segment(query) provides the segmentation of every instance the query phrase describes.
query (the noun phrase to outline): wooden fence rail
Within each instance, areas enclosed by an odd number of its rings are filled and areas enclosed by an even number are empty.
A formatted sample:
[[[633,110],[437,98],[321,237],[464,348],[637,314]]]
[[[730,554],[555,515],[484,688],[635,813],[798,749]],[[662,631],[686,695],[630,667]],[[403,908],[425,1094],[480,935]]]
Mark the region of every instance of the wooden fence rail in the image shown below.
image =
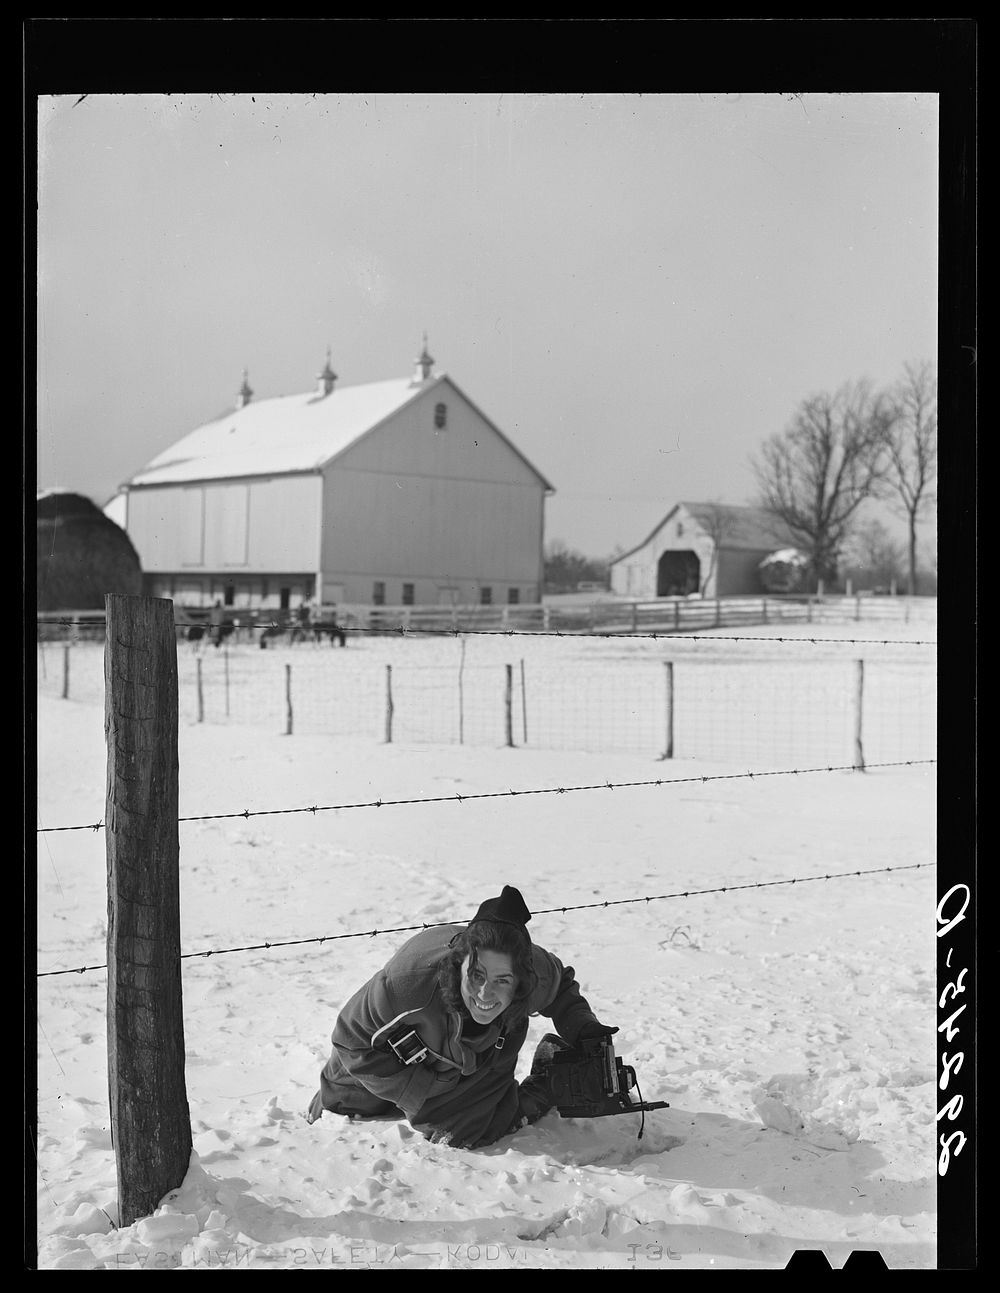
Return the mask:
[[[937,599],[894,596],[802,596],[769,594],[749,597],[697,598],[663,598],[650,601],[619,599],[567,603],[555,602],[528,605],[398,606],[343,605],[313,608],[312,622],[323,625],[336,624],[350,634],[511,632],[633,634],[684,632],[762,625],[844,623],[926,623],[936,619]],[[38,613],[38,639],[66,641],[104,639],[104,612],[67,610]],[[225,620],[237,640],[257,639],[266,631],[302,632],[292,611],[226,607]],[[208,608],[174,607],[178,635],[207,622]]]

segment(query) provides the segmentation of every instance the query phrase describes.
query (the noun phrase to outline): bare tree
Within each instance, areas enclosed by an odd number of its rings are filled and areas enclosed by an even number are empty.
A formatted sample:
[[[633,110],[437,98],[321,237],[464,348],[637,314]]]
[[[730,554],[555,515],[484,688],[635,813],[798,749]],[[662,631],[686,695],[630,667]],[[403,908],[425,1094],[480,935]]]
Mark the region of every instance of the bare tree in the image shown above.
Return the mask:
[[[786,431],[770,436],[751,463],[761,491],[760,504],[784,521],[810,558],[814,580],[830,584],[836,580],[839,555],[859,507],[877,492],[887,466],[887,438],[896,410],[888,395],[874,391],[867,380],[846,384],[833,394],[821,393],[803,400]]]
[[[847,565],[845,572],[860,587],[892,588],[900,576],[902,565],[901,549],[884,524],[878,518],[871,518],[858,525],[846,546],[845,558]]]
[[[723,541],[732,531],[732,516],[717,499],[709,504],[706,518],[702,522],[702,526],[712,540],[712,552],[708,567],[702,578],[699,590],[704,596],[718,563],[719,551]]]
[[[933,365],[925,361],[918,364],[905,366],[904,373],[894,392],[897,408],[897,416],[887,435],[889,464],[886,480],[887,491],[893,496],[892,510],[906,518],[908,529],[908,558],[907,591],[912,596],[916,590],[917,562],[917,523],[936,502],[937,456],[937,384]]]

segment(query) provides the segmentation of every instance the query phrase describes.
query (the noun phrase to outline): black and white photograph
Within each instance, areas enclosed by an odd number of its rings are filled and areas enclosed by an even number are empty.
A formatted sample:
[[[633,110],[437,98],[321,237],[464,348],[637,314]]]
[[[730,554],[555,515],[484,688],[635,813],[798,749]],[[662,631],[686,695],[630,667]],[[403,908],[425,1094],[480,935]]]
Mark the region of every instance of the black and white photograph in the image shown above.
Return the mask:
[[[416,60],[469,58],[471,39],[571,35],[588,20],[230,21],[182,22],[233,55],[213,84],[206,48],[177,81],[135,56],[116,78],[108,50],[70,82],[30,52],[55,23],[26,20],[26,662],[27,775],[34,781],[36,870],[28,874],[26,1267],[43,1270],[925,1270],[976,1265],[964,1228],[953,1229],[946,1190],[974,1191],[974,846],[968,791],[939,786],[939,716],[953,720],[945,785],[968,768],[974,433],[967,198],[955,198],[949,166],[975,176],[949,96],[923,74],[831,80],[805,69],[783,89],[734,72],[733,47],[768,24],[714,21],[727,60],[631,87],[621,53],[607,83],[589,67],[578,76],[441,76],[441,89],[398,70],[408,36]],[[348,71],[295,82],[258,72],[271,36],[286,51],[287,28]],[[607,45],[660,43],[683,60],[683,21],[606,22]],[[369,52],[384,30],[393,73],[358,73],[357,26]],[[130,38],[177,47],[175,21],[137,19]],[[817,20],[810,39],[841,39],[865,23]],[[928,20],[962,48],[974,21]],[[69,24],[91,50],[106,20]]]

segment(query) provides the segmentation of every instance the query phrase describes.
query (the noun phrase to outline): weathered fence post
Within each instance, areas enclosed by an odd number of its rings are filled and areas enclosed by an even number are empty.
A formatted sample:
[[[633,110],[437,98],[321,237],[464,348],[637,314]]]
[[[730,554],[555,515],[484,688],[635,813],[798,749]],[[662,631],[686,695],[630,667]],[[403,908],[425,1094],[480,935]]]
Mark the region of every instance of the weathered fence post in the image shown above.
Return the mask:
[[[855,621],[860,621],[861,617],[861,598],[859,593],[855,598]]]
[[[675,631],[679,631],[680,623],[680,605],[679,600],[675,598],[673,603],[674,619],[674,627]]]
[[[767,625],[768,622],[768,614],[767,599],[765,596],[762,600],[762,622]]]
[[[64,643],[63,654],[63,674],[62,697],[64,699],[68,698],[69,694],[70,658],[70,643]]]
[[[522,713],[522,725],[523,743],[527,745],[527,721],[526,698],[525,675],[525,666],[523,657],[520,662],[521,693]]]
[[[105,721],[107,752],[106,843],[108,897],[107,952],[107,1020],[108,1076],[112,1142],[116,1154],[119,1224],[123,1228],[152,1213],[167,1193],[181,1185],[190,1165],[192,1139],[185,1083],[179,905],[178,777],[178,708],[176,638],[170,600],[106,594]]]
[[[387,664],[386,667],[386,702],[385,725],[385,739],[386,743],[392,743],[393,701],[391,680],[392,666]]]
[[[720,598],[716,597],[715,602],[715,617],[714,626],[719,627],[721,623],[721,602]]]
[[[505,664],[505,671],[506,678],[505,685],[505,723],[506,743],[507,747],[513,747],[512,697],[513,687],[512,683],[513,669],[511,664]]]
[[[203,682],[202,675],[202,660],[200,656],[196,659],[196,686],[197,708],[197,722],[203,722],[204,718]]]
[[[673,662],[667,660],[665,664],[666,676],[666,699],[665,716],[666,732],[665,749],[661,759],[665,760],[674,758],[674,671]]]
[[[863,658],[856,660],[854,707],[855,715],[854,748],[854,769],[860,771],[865,771],[862,738],[864,663]]]
[[[285,668],[286,689],[285,687],[286,701],[286,734],[293,734],[293,713],[291,683],[291,665],[286,663]]]
[[[225,697],[225,712],[227,719],[230,715],[230,693],[229,670],[229,655],[228,646],[224,646],[224,675]]]
[[[631,630],[633,634],[637,632],[638,624],[638,603],[634,600],[631,607],[632,611]]]

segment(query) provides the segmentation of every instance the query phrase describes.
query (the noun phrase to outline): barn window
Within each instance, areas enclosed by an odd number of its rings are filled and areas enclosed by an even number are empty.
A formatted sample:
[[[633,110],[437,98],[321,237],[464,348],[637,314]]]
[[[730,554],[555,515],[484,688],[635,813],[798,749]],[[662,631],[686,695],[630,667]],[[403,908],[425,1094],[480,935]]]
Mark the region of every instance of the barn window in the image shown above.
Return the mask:
[[[683,528],[683,524],[678,521],[676,531],[678,537],[682,536],[684,531]]]
[[[492,588],[489,586],[480,586],[480,604],[487,605],[492,604]]]
[[[447,412],[447,407],[445,403],[436,403],[434,410],[434,424],[436,428],[444,428],[446,424]]]
[[[385,605],[385,581],[373,581],[372,603],[375,605]]]
[[[404,582],[402,586],[402,605],[414,605],[414,599],[415,585],[412,583],[406,583]]]
[[[520,588],[512,587],[508,589],[507,600],[509,604],[518,604],[520,600]]]

